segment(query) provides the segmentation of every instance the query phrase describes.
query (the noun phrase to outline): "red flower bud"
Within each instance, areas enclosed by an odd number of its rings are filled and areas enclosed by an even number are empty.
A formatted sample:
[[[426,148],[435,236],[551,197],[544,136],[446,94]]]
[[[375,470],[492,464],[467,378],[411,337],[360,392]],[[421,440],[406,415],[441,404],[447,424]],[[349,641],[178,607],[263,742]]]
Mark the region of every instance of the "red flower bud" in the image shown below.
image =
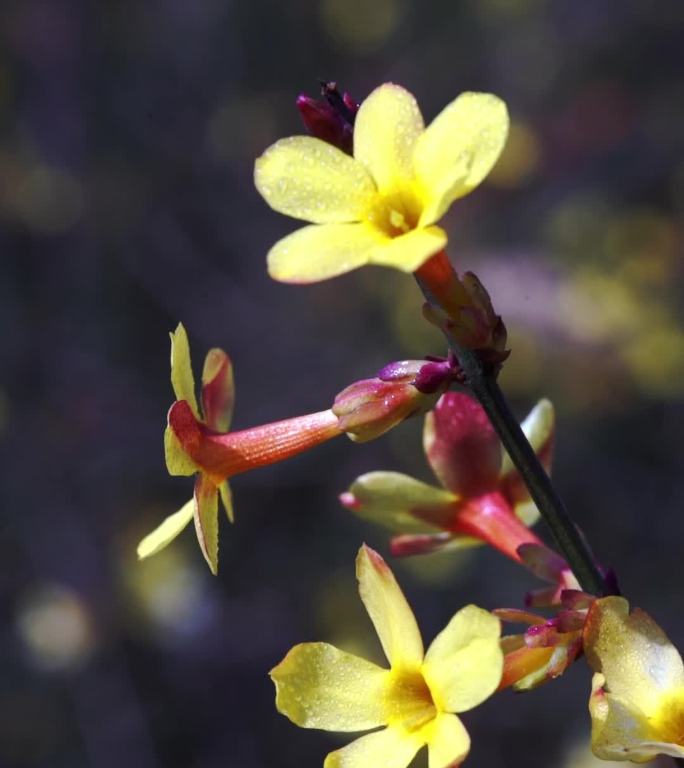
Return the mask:
[[[322,94],[324,99],[314,99],[302,93],[297,99],[296,104],[306,128],[311,135],[335,146],[351,156],[353,149],[353,129],[355,116],[358,109],[358,105],[347,92],[342,96],[337,89],[336,83],[322,83]]]
[[[332,411],[339,419],[340,428],[355,442],[364,442],[378,437],[410,416],[430,410],[442,392],[438,391],[433,394],[424,394],[411,383],[412,377],[408,375],[397,380],[384,381],[379,378],[361,380],[349,386],[336,396]],[[423,363],[417,361],[416,373]]]

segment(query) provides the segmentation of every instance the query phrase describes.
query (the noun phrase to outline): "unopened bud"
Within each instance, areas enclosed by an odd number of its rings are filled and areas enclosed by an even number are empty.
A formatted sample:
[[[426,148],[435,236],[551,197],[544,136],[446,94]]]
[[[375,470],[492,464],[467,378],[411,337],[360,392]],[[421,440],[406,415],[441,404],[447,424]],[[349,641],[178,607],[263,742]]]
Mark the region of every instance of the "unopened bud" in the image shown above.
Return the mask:
[[[387,365],[377,374],[378,378],[384,381],[398,381],[411,382],[422,394],[433,394],[439,391],[444,391],[452,382],[461,380],[461,370],[456,360],[452,356],[448,358],[429,357],[421,361],[409,360],[394,362]]]
[[[348,93],[340,94],[334,82],[326,83],[322,84],[322,93],[323,99],[315,99],[304,94],[298,97],[296,103],[307,131],[313,136],[337,147],[348,154],[352,154],[353,148],[353,127],[358,105]]]
[[[508,357],[509,352],[505,350],[507,339],[507,331],[502,319],[494,310],[489,294],[475,274],[471,272],[466,272],[463,277],[463,284],[471,302],[475,333],[480,337],[474,348],[488,354],[491,362],[501,362]]]
[[[378,437],[410,416],[428,411],[434,406],[441,392],[426,395],[420,391],[409,381],[404,380],[392,381],[384,381],[378,377],[355,382],[337,395],[332,410],[339,420],[340,427],[354,442],[364,442]]]
[[[460,346],[475,351],[482,362],[497,369],[509,354],[506,348],[507,335],[505,325],[494,309],[488,293],[475,274],[467,271],[461,279],[451,266],[444,252],[440,252],[421,267],[416,273],[419,282],[430,299],[423,309],[425,318],[457,341]]]

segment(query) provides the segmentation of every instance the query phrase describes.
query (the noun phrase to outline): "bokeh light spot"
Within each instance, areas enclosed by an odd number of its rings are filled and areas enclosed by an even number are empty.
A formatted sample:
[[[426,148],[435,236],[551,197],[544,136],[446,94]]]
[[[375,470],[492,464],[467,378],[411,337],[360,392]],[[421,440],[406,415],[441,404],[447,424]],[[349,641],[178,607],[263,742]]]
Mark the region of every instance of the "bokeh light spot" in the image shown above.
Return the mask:
[[[198,568],[189,558],[189,553],[177,542],[147,560],[125,568],[124,577],[133,596],[136,607],[141,614],[146,626],[160,638],[175,639],[192,637],[201,631],[205,631],[213,613],[213,603],[206,588],[206,580]]]
[[[81,663],[91,652],[94,642],[94,637],[91,620],[84,602],[75,592],[61,585],[48,584],[42,586],[27,596],[20,608],[16,620],[17,630],[35,666],[40,669],[53,670],[63,670]]]
[[[374,0],[370,3],[363,0],[322,0],[320,8],[322,26],[330,37],[341,46],[356,54],[372,53],[383,45],[397,29],[404,15],[405,7],[402,0]]]
[[[36,165],[27,169],[14,189],[9,195],[9,201],[16,214],[28,228],[40,234],[50,235],[63,233],[71,229],[81,217],[83,206],[83,195],[81,185],[75,177],[64,169],[53,168],[45,165]]]
[[[540,160],[540,146],[536,135],[530,126],[520,122],[512,122],[510,128],[508,139],[504,151],[489,175],[488,182],[501,187],[514,187],[520,185],[536,171]]]

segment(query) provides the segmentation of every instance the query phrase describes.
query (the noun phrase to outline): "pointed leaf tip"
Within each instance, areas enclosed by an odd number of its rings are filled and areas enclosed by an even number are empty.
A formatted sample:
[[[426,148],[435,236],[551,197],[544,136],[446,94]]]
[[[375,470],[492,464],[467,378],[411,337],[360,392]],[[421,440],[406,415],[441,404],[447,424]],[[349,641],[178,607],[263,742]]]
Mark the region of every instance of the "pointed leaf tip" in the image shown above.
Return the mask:
[[[191,362],[188,337],[183,324],[179,323],[175,331],[170,333],[171,345],[171,382],[176,399],[187,401],[195,417],[200,418],[195,393],[195,385]]]

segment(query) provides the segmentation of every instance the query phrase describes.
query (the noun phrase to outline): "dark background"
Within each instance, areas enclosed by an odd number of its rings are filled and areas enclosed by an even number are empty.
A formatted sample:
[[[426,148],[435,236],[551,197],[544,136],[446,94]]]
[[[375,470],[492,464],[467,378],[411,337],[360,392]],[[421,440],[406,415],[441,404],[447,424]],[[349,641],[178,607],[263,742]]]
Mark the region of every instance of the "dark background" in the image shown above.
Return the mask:
[[[406,424],[376,443],[356,447],[343,438],[295,460],[234,479],[236,526],[221,521],[220,574],[212,579],[189,529],[166,552],[138,565],[136,542],[190,496],[191,481],[167,476],[160,443],[170,394],[167,333],[181,319],[189,330],[196,370],[209,346],[224,346],[236,363],[236,428],[325,408],[338,390],[394,359],[443,351],[439,339],[420,319],[420,300],[410,278],[374,268],[310,287],[287,287],[268,279],[264,256],[272,243],[296,225],[268,209],[252,186],[253,161],[274,139],[302,131],[292,101],[301,90],[315,95],[317,77],[336,79],[360,99],[382,81],[400,82],[415,93],[428,120],[462,90],[490,90],[508,102],[514,123],[507,151],[484,187],[454,206],[445,222],[455,265],[478,272],[509,325],[513,353],[501,379],[521,418],[541,395],[556,402],[559,426],[555,471],[558,487],[603,560],[617,568],[625,593],[655,616],[680,646],[684,640],[680,567],[684,529],[684,347],[682,227],[684,208],[684,4],[679,0],[463,0],[333,0],[284,2],[220,0],[4,0],[0,5],[0,430],[2,494],[0,591],[6,610],[0,642],[0,767],[192,768],[321,765],[326,752],[352,738],[298,729],[276,712],[267,672],[296,641],[325,640],[377,658],[377,641],[356,595],[352,561],[362,539],[386,552],[386,534],[350,517],[335,497],[359,473],[386,467],[430,479],[420,448],[420,422]],[[474,741],[469,764],[477,766],[590,766],[569,751],[588,735],[589,671],[582,662],[561,679],[528,696],[504,693],[463,717]],[[463,556],[423,558],[393,564],[429,641],[463,603],[516,607],[533,581],[496,554],[482,549]]]

